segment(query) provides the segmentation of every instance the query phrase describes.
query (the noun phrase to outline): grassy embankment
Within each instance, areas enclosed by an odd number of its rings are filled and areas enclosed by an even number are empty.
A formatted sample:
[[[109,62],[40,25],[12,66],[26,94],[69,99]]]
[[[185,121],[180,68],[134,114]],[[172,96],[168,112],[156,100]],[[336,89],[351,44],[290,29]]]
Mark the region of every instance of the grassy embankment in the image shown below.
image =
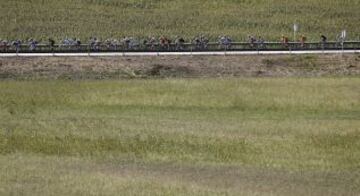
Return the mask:
[[[120,195],[208,195],[355,195],[360,193],[360,103],[359,78],[327,78],[313,79],[279,78],[272,79],[191,79],[100,81],[42,81],[26,82],[6,81],[0,82],[0,195]]]
[[[253,77],[356,77],[360,76],[360,55],[352,54],[347,55],[285,55],[227,56],[186,56],[142,57],[76,57],[64,58],[58,57],[4,58],[0,58],[0,80],[85,80],[102,79],[169,78],[196,78]]]
[[[359,39],[360,26],[358,18],[360,18],[360,1],[356,0],[304,0],[300,1],[294,0],[219,0],[215,1],[201,0],[143,0],[139,1],[131,0],[74,0],[16,0],[0,0],[0,24],[1,28],[0,37],[9,39],[34,37],[38,39],[52,37],[62,39],[68,36],[73,37],[80,37],[84,42],[91,36],[96,36],[104,38],[111,37],[119,38],[125,35],[140,37],[165,35],[170,36],[182,35],[189,38],[201,33],[209,36],[214,39],[221,34],[226,34],[238,40],[245,40],[249,34],[260,35],[269,40],[278,40],[283,33],[292,39],[292,24],[295,22],[301,24],[300,33],[304,34],[311,40],[319,41],[320,32],[328,35],[331,40],[344,29],[348,29],[348,39]]]

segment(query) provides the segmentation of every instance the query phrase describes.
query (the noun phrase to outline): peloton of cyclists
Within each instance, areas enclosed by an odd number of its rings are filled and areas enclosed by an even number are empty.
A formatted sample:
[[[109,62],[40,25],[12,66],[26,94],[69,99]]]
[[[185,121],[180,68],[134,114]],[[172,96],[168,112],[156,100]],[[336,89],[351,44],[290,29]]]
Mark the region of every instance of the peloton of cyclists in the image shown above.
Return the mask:
[[[145,51],[149,50],[153,51],[158,50],[174,51],[195,50],[199,51],[208,49],[209,43],[209,39],[203,35],[196,36],[188,42],[185,41],[184,37],[177,35],[173,40],[165,36],[161,36],[157,38],[153,36],[149,36],[140,42],[136,38],[124,36],[121,40],[113,39],[114,38],[106,39],[103,43],[98,37],[90,37],[88,44],[90,51],[100,51],[100,49],[111,50],[117,50],[121,49],[128,50],[136,50],[141,49]],[[24,41],[17,39],[10,41],[4,39],[0,39],[0,51],[6,52],[7,51],[14,51],[18,52],[25,49],[29,51],[37,51],[39,46],[39,41],[33,38],[31,38]],[[58,43],[60,45],[55,45],[56,41],[52,38],[48,38],[46,42],[42,46],[46,46],[50,51],[54,51],[55,48],[72,49],[76,49],[80,50],[82,43],[79,38],[69,38],[67,37]],[[292,47],[294,46],[300,48],[306,48],[307,37],[303,34],[290,44],[288,36],[282,35],[279,43],[283,49]],[[247,35],[247,43],[242,43],[250,49],[266,49],[267,44],[262,36]],[[226,35],[220,35],[217,42],[211,44],[212,48],[217,47],[222,50],[226,50],[235,49],[231,46],[235,46],[232,39]],[[324,34],[320,34],[318,45],[321,49],[325,49],[328,44],[328,39]],[[340,36],[337,36],[335,46],[338,47],[343,46],[344,38]]]

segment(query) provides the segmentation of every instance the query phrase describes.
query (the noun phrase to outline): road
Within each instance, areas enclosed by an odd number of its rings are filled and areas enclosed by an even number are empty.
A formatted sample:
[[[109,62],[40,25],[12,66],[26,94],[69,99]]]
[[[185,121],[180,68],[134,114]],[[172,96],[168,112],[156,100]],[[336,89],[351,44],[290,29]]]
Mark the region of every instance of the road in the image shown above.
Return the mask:
[[[17,53],[19,54],[13,53],[0,53],[0,57],[105,57],[128,56],[215,56],[238,55],[274,55],[297,54],[349,54],[360,53],[360,50],[343,50],[345,51],[339,50],[308,50],[304,51],[227,51],[199,52],[107,52],[95,53],[97,52],[89,53]]]

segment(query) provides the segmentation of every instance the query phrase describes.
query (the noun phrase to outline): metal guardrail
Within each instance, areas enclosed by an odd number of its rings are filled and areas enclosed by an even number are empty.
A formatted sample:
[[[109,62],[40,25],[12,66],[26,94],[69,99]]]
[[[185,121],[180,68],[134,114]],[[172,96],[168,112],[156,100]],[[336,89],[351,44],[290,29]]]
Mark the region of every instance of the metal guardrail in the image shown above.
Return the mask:
[[[37,44],[35,48],[31,48],[28,44],[22,44],[18,46],[10,45],[0,45],[0,53],[73,53],[82,52],[80,53],[89,52],[171,52],[214,51],[273,51],[288,50],[292,51],[299,50],[360,50],[360,41],[348,41],[343,43],[335,42],[328,42],[324,43],[314,42],[305,42],[307,43],[295,42],[284,43],[278,42],[250,43],[246,42],[233,42],[230,44],[221,44],[213,42],[205,44],[194,44],[190,43],[161,45],[162,44],[122,44],[124,43],[116,44],[98,44],[92,45],[88,44],[72,45],[57,44],[52,46],[45,44]]]

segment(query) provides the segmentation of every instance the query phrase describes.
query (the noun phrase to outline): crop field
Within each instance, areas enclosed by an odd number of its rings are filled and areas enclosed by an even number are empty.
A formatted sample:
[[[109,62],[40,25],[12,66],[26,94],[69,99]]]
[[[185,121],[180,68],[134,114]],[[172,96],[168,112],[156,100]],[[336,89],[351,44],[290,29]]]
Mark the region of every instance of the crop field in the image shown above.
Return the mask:
[[[320,78],[281,78],[173,79],[146,79],[94,81],[86,80],[69,81],[53,80],[24,81],[4,80],[0,82],[0,195],[181,195],[360,195],[360,77],[325,77]]]
[[[309,40],[318,41],[321,33],[326,34],[328,38],[334,40],[336,35],[344,29],[348,30],[348,39],[360,39],[360,26],[359,22],[360,14],[360,1],[356,0],[225,0],[139,0],[75,0],[0,0],[0,38],[4,39],[27,38],[45,39],[52,37],[58,40],[68,37],[77,37],[86,42],[90,36],[96,36],[103,39],[111,37],[119,39],[123,36],[132,36],[141,38],[149,36],[156,36],[165,35],[171,37],[181,35],[188,39],[200,34],[204,34],[214,40],[221,34],[226,34],[239,41],[246,40],[249,34],[263,37],[268,40],[279,40],[282,34],[292,38],[292,23],[298,23],[301,27],[298,35],[303,34],[307,36]]]

